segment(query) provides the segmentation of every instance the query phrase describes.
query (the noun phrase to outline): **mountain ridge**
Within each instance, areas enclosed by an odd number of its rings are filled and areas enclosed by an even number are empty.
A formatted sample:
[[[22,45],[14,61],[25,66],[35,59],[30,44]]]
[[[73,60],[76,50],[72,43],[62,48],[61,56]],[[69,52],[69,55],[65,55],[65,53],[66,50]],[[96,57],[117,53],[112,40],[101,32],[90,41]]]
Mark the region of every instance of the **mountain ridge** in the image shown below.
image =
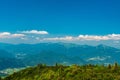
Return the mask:
[[[14,58],[13,59],[17,61],[15,61],[11,61],[16,63],[13,64],[19,64],[16,62],[22,63],[21,66],[27,66],[32,65],[32,66],[36,65],[40,63],[45,63],[50,65],[54,65],[55,63],[59,63],[67,65],[76,64],[82,64],[80,65],[86,64],[90,64],[88,63],[95,64],[109,64],[107,63],[114,64],[112,63],[116,62],[120,63],[119,59],[120,53],[120,49],[117,49],[113,47],[108,46],[101,44],[97,46],[84,45],[80,45],[71,43],[41,43],[37,44],[15,44],[17,45],[9,44],[5,44],[0,45],[0,49],[5,50],[8,57],[8,53],[9,53],[13,54]],[[1,62],[2,60],[4,64],[4,59],[1,58]],[[4,52],[0,54],[5,54]],[[9,59],[7,57],[5,58]],[[17,66],[19,67],[19,65]],[[2,62],[1,63],[2,65]]]

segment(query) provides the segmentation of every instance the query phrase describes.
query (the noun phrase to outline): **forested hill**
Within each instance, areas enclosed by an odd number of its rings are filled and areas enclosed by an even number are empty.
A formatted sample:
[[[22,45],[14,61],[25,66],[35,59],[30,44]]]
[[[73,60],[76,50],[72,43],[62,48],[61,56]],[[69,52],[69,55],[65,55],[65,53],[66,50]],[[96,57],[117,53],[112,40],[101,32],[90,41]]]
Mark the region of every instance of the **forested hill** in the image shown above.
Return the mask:
[[[102,66],[104,65],[99,66],[101,65],[90,65],[92,64],[80,66],[75,65],[69,66],[65,66],[56,64],[56,66],[48,66],[40,64],[38,66],[34,67],[30,67],[19,72],[13,74],[3,79],[0,80],[120,80],[120,75],[119,77],[120,71],[120,65],[119,67],[117,63],[113,64],[115,65]]]

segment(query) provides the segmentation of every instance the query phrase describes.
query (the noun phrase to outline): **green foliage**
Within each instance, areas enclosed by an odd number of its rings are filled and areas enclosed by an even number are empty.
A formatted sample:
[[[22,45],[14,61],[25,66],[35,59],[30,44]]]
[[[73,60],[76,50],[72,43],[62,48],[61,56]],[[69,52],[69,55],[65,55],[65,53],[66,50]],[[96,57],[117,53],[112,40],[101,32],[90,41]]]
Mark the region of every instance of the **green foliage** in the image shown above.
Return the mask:
[[[48,66],[41,64],[39,64],[35,67],[30,67],[28,68],[13,74],[1,80],[4,80],[120,80],[120,67],[116,62],[114,65],[110,65],[110,63],[108,66],[98,65],[93,65],[89,64],[89,65],[80,66],[76,65],[68,66],[58,65],[57,62],[55,66]],[[0,80],[2,79],[0,77]]]
[[[1,76],[0,79],[1,80],[2,80]]]

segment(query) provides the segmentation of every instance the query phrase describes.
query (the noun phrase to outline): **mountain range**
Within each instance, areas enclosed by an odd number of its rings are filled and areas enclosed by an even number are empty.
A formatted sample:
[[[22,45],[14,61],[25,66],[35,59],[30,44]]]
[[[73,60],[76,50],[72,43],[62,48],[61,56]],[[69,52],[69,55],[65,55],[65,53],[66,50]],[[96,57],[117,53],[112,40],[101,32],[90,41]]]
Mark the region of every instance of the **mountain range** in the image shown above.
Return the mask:
[[[41,63],[44,64],[51,65],[55,65],[57,63],[65,65],[77,64],[81,65],[88,64],[103,64],[108,65],[106,64],[111,64],[116,63],[114,62],[120,63],[120,49],[119,49],[112,47],[104,45],[93,46],[87,45],[80,45],[69,43],[48,43],[30,44],[15,44],[17,45],[10,44],[0,43],[0,70],[8,68],[14,68],[18,67],[33,66]]]

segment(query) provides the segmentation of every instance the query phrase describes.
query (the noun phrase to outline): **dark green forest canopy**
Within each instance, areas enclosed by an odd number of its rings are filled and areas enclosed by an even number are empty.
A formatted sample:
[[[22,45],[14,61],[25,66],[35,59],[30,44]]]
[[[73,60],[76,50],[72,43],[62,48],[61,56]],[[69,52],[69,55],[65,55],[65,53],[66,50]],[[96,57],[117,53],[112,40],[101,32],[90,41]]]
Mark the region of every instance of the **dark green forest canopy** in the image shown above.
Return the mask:
[[[91,64],[80,66],[79,65],[65,66],[57,64],[54,66],[48,66],[41,64],[40,64],[35,67],[30,67],[23,70],[15,73],[3,79],[0,80],[119,80],[120,78],[120,67],[116,62],[114,65],[110,65],[110,63],[108,66],[100,65],[91,65]]]

